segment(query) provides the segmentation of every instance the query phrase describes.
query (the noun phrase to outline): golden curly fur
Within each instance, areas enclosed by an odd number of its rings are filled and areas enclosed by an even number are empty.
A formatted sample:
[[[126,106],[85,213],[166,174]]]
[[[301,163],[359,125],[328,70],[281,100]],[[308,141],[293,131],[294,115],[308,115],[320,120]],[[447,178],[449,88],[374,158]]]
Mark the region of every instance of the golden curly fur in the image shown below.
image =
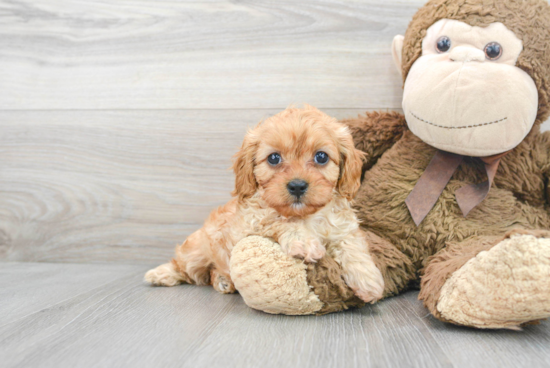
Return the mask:
[[[233,167],[236,177],[234,199],[211,213],[203,227],[194,233],[181,245],[177,247],[175,259],[148,272],[144,278],[153,285],[172,286],[183,282],[201,285],[211,284],[218,292],[231,293],[236,291],[230,277],[229,262],[232,248],[239,241],[249,235],[257,235],[271,238],[278,242],[286,253],[310,263],[319,260],[327,253],[340,265],[344,279],[357,296],[366,302],[373,302],[381,298],[384,287],[382,276],[370,257],[365,235],[359,228],[357,218],[349,203],[359,188],[363,153],[355,148],[351,134],[345,126],[313,107],[307,105],[304,109],[290,108],[268,119],[247,133],[241,148],[235,157]],[[302,195],[294,195],[287,185],[295,179],[307,184],[307,188]],[[329,157],[326,163],[315,162],[315,155],[322,151]],[[267,160],[274,153],[280,156],[282,162],[275,164]]]

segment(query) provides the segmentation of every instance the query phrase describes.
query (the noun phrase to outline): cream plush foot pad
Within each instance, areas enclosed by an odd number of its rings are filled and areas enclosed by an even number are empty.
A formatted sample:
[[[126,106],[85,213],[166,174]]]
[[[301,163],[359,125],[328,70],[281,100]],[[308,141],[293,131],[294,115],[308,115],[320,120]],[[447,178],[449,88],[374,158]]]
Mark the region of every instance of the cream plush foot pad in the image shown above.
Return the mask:
[[[295,259],[283,253],[279,244],[265,238],[257,236],[251,236],[242,240],[233,248],[230,261],[231,277],[237,289],[249,307],[269,313],[276,314],[302,315],[314,313],[322,308],[323,304],[310,288],[307,282],[306,267],[301,260]]]
[[[550,317],[550,238],[537,238],[531,235],[517,235],[503,241],[488,251],[481,252],[453,274],[445,283],[442,289],[437,308],[444,318],[459,324],[481,328],[505,328],[518,329],[522,323]]]

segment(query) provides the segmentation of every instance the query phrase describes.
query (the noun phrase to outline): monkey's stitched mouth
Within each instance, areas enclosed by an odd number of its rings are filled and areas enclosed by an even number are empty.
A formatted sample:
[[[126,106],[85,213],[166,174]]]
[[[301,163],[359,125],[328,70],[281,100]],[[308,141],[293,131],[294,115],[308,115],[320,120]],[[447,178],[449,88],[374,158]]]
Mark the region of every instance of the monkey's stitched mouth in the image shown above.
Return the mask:
[[[501,119],[490,122],[482,123],[481,124],[467,125],[462,126],[450,127],[443,126],[430,122],[419,117],[412,112],[408,112],[415,118],[420,121],[433,126],[446,129],[463,129],[472,128],[494,124],[496,124],[504,121],[507,120],[507,116]]]

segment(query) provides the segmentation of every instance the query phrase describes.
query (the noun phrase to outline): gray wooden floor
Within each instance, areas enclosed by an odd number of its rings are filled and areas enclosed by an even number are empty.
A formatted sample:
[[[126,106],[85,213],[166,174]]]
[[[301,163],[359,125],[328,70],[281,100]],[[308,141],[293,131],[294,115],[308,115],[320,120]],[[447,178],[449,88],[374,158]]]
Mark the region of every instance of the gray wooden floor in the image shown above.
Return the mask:
[[[481,331],[446,325],[429,316],[418,300],[416,292],[410,292],[361,309],[318,317],[297,317],[268,315],[248,308],[239,295],[220,295],[211,288],[186,285],[170,288],[155,288],[141,283],[147,265],[97,265],[30,263],[3,263],[0,269],[0,367],[302,367],[550,367],[550,322],[527,327],[522,331]]]

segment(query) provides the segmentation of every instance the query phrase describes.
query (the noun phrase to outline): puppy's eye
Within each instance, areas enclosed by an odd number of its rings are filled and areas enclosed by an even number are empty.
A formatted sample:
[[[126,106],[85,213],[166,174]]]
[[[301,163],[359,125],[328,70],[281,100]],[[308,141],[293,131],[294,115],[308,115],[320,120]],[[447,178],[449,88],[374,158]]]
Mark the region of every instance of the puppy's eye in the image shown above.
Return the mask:
[[[270,165],[275,166],[279,164],[282,160],[281,156],[277,153],[273,153],[268,156],[267,160]]]
[[[327,163],[329,159],[328,154],[322,151],[320,151],[316,153],[314,157],[314,161],[318,164],[323,165]]]
[[[497,60],[502,54],[502,48],[500,44],[496,42],[492,42],[486,45],[484,50],[485,52],[486,58],[492,61]]]
[[[436,48],[439,53],[443,53],[448,51],[451,47],[451,42],[450,38],[446,36],[441,36],[436,42]]]

